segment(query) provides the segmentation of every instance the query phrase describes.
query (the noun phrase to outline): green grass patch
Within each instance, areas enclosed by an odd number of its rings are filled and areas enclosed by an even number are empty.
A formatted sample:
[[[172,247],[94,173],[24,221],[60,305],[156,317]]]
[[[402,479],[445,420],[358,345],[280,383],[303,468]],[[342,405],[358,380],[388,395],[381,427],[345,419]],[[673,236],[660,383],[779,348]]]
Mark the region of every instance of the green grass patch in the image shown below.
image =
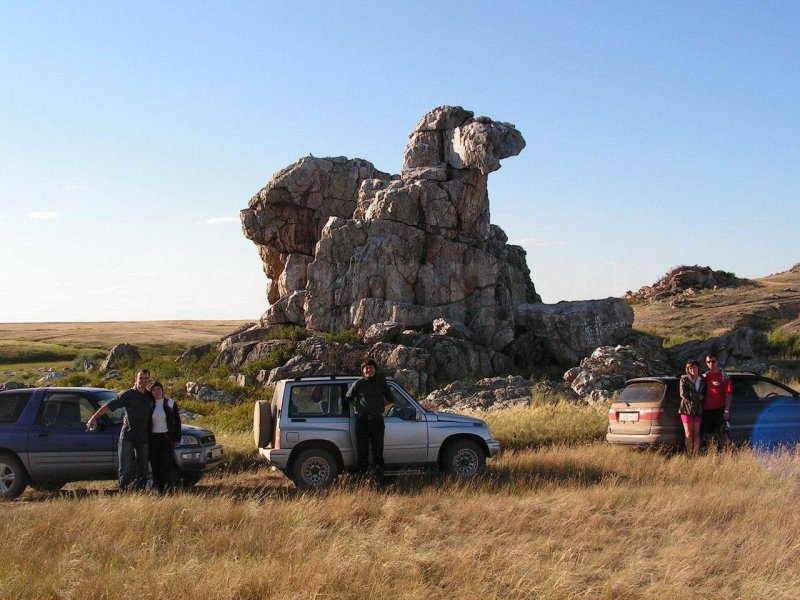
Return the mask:
[[[36,364],[40,366],[44,362],[48,366],[55,362],[73,361],[79,354],[88,354],[104,351],[94,348],[85,348],[76,346],[38,342],[22,342],[10,340],[0,340],[0,367],[7,365]]]
[[[335,332],[327,332],[323,334],[323,338],[328,342],[345,343],[350,343],[357,344],[362,342],[355,329],[343,329]]]
[[[256,376],[260,371],[264,370],[268,371],[275,368],[285,365],[289,360],[301,354],[300,350],[294,343],[283,346],[280,346],[271,351],[262,358],[247,365],[244,369],[244,374]]]
[[[778,328],[772,330],[767,334],[768,344],[768,351],[773,358],[792,359],[800,357],[800,333],[789,332],[783,329]]]

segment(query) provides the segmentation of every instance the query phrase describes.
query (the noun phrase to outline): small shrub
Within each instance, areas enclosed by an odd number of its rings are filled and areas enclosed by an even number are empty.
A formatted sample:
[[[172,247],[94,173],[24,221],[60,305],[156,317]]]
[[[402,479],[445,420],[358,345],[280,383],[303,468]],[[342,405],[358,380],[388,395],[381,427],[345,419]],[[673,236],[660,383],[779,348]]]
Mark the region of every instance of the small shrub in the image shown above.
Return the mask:
[[[328,342],[345,343],[357,344],[362,342],[358,334],[355,329],[343,329],[336,332],[327,332],[323,334],[323,338]]]
[[[296,342],[307,339],[310,335],[307,329],[290,325],[284,325],[276,328],[270,332],[269,339],[274,340],[284,340]]]
[[[80,371],[82,372],[74,372],[67,375],[63,378],[63,384],[61,385],[72,387],[81,387],[89,385],[91,382],[91,378],[87,373]]]
[[[800,357],[800,333],[793,333],[777,327],[768,333],[768,349],[770,356],[778,358],[789,359]]]
[[[247,365],[244,370],[245,374],[252,375],[256,375],[263,370],[270,370],[284,365],[292,358],[299,355],[300,351],[294,343],[286,346],[280,346],[271,351],[262,358]]]

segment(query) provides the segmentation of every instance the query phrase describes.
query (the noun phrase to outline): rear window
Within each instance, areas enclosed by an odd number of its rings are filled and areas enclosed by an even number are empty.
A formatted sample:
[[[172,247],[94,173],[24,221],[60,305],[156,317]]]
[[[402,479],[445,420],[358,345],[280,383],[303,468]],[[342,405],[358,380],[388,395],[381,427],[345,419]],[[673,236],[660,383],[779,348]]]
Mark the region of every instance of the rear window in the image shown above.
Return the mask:
[[[665,391],[665,384],[658,382],[636,382],[627,385],[618,398],[618,402],[625,402],[629,404],[652,403],[659,402],[663,399]]]
[[[344,401],[346,387],[342,385],[296,385],[291,388],[289,411],[289,417],[299,417],[310,418],[321,417],[337,417],[349,414],[349,409]]]
[[[18,420],[32,393],[31,391],[22,391],[18,392],[12,392],[0,394],[0,423],[14,423]]]

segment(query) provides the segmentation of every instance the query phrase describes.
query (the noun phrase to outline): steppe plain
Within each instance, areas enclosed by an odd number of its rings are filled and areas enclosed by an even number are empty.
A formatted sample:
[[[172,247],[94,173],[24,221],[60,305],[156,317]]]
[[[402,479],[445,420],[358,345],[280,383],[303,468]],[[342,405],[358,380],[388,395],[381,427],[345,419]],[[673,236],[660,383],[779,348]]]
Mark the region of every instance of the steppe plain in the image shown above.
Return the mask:
[[[681,455],[610,447],[603,442],[605,407],[568,407],[551,398],[533,398],[529,407],[485,415],[496,435],[509,449],[491,461],[485,478],[465,484],[435,477],[401,479],[382,489],[343,478],[332,490],[305,494],[259,460],[243,421],[208,421],[228,450],[228,465],[192,489],[163,497],[147,494],[119,495],[111,482],[70,484],[57,495],[28,490],[19,500],[0,505],[0,598],[269,598],[484,598],[800,598],[800,454],[795,447],[764,456],[747,449],[707,454],[690,461]],[[217,339],[242,322],[175,322],[145,323],[0,324],[0,348],[30,348],[42,344],[105,350],[118,341],[139,343],[171,355],[187,345]],[[666,306],[636,306],[636,329],[685,336],[695,330],[717,335],[725,315],[745,312],[731,307],[741,300],[775,306],[780,295],[799,289],[783,275],[779,283],[753,287],[766,293],[754,299],[727,291],[701,293],[681,314],[695,323],[683,333],[670,323],[677,310]],[[0,363],[0,374],[32,367],[33,362]]]

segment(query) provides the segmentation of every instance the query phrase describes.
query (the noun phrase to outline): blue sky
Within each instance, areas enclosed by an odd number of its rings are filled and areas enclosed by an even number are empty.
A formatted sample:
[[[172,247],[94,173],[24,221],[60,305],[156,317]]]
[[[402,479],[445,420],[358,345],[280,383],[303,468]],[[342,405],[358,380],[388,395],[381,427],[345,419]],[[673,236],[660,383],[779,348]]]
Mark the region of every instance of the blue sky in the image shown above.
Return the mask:
[[[489,178],[492,220],[526,250],[534,284],[546,302],[618,296],[652,282],[678,264],[700,264],[754,278],[785,270],[799,261],[800,168],[800,2],[181,2],[7,2],[0,3],[0,322],[257,318],[266,307],[265,280],[255,246],[242,235],[237,213],[274,173],[306,155],[361,157],[385,171],[399,173],[408,134],[426,111],[447,103],[518,126],[528,146]]]

